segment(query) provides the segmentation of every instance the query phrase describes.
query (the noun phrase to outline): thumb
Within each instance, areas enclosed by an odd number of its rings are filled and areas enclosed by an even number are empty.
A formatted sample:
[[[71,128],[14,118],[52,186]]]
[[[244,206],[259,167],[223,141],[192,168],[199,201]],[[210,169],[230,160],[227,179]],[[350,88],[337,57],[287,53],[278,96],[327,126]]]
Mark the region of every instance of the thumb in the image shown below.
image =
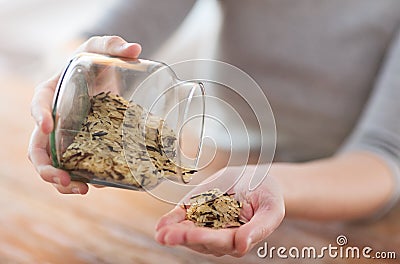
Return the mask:
[[[270,208],[266,207],[267,208],[259,208],[252,217],[250,221],[240,227],[237,232],[235,236],[235,244],[236,250],[239,254],[243,254],[247,252],[250,248],[270,235],[279,225],[282,221],[284,216],[284,209],[280,210],[277,206],[275,211]]]
[[[130,58],[137,58],[140,54],[142,49],[139,43],[128,43],[122,38],[118,36],[96,36],[92,37],[85,42],[78,48],[77,52],[89,52],[102,54],[106,54],[114,56]]]
[[[185,220],[186,213],[184,209],[178,206],[175,207],[175,208],[163,216],[161,217],[156,226],[156,231],[159,231],[162,227],[173,224],[174,223],[178,223],[184,220]]]

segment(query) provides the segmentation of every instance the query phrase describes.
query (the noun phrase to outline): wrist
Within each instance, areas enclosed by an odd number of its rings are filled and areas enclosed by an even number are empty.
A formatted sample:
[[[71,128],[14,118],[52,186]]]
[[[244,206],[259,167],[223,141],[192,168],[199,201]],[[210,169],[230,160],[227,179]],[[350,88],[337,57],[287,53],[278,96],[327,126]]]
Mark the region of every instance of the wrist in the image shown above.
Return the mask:
[[[301,218],[317,220],[348,220],[361,219],[370,216],[385,204],[393,190],[393,178],[388,169],[381,161],[374,156],[363,153],[349,153],[349,154],[303,163],[276,163],[271,166],[269,177],[274,177],[281,187],[285,203],[286,210],[289,217]]]
[[[301,214],[302,202],[301,201],[303,195],[301,193],[305,191],[298,184],[296,180],[297,176],[302,170],[302,164],[286,163],[275,163],[271,166],[268,177],[273,177],[277,183],[280,187],[283,195],[285,205],[286,215],[291,218],[295,218],[300,216]]]

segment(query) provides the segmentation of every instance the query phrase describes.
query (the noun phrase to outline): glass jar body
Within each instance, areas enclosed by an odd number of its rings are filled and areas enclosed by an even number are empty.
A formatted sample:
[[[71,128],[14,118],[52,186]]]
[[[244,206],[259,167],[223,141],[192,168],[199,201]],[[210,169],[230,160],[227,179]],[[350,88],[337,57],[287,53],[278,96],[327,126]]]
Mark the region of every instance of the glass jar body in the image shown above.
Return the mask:
[[[54,130],[50,136],[51,153],[54,166],[68,171],[72,179],[95,184],[139,190],[152,189],[166,179],[185,183],[195,171],[201,147],[204,128],[204,90],[201,83],[184,81],[179,80],[171,69],[163,63],[140,59],[132,60],[82,52],[72,59],[62,74],[57,87],[53,103]],[[180,144],[184,132],[196,135],[193,142],[197,150],[193,155],[186,155]],[[190,130],[184,128],[188,121],[192,124]]]

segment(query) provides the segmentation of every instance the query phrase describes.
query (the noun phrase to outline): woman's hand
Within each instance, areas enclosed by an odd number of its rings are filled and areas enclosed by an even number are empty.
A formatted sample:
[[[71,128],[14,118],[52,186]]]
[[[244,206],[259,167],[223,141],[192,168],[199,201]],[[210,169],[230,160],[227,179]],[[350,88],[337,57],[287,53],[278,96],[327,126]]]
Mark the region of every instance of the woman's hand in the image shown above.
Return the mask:
[[[247,166],[246,168],[240,167],[229,167],[224,170],[219,172],[214,175],[202,185],[195,188],[184,200],[194,194],[202,192],[216,187],[222,190],[228,190],[228,193],[235,193],[235,197],[243,204],[241,211],[241,218],[247,223],[237,228],[215,229],[203,227],[197,227],[193,222],[184,219],[186,212],[182,207],[178,206],[170,212],[161,218],[156,228],[156,240],[163,245],[181,245],[202,253],[216,255],[214,256],[230,255],[238,257],[245,255],[253,246],[267,237],[277,228],[283,219],[285,212],[283,197],[279,186],[272,176],[265,177],[259,186],[250,192],[249,188],[249,184],[254,173],[260,173],[260,170],[255,170],[255,166]],[[269,168],[266,167],[263,173],[267,172]],[[229,183],[234,186],[228,188]],[[239,180],[238,175],[243,175]],[[235,184],[235,179],[238,179]]]
[[[52,109],[52,102],[56,86],[60,75],[58,74],[49,80],[42,83],[37,86],[31,103],[31,116],[36,120],[36,125],[31,136],[28,153],[28,157],[43,180],[53,184],[60,193],[67,194],[73,193],[78,194],[85,194],[88,190],[88,185],[84,183],[80,182],[71,181],[69,174],[65,171],[53,167],[49,153],[49,133],[53,130]],[[76,52],[90,52],[135,59],[138,57],[141,51],[141,46],[136,43],[128,43],[120,37],[114,36],[104,36],[102,37],[92,37],[81,45]]]

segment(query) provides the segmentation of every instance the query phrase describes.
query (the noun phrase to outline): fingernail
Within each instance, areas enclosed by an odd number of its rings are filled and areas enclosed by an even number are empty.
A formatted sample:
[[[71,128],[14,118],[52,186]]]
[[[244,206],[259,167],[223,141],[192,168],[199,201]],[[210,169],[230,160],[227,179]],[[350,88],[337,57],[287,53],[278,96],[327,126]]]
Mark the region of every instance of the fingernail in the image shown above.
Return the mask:
[[[57,185],[61,185],[61,182],[59,177],[53,177],[53,182],[57,184]]]
[[[133,43],[126,43],[122,45],[121,48],[122,49],[126,49],[130,47],[131,46],[136,45]]]
[[[155,234],[155,240],[161,244],[163,244],[163,240],[162,242],[160,235],[160,232],[156,231]]]
[[[39,118],[38,118],[34,121],[36,121],[36,125],[39,127],[41,127],[42,122],[43,118],[41,117]]]
[[[126,43],[122,45],[121,48],[122,50],[127,49],[133,46],[138,46],[136,47],[140,50],[137,52],[141,52],[142,48],[141,48],[140,44],[136,43]]]
[[[73,193],[76,194],[80,194],[80,191],[78,187],[73,187],[72,190]]]

